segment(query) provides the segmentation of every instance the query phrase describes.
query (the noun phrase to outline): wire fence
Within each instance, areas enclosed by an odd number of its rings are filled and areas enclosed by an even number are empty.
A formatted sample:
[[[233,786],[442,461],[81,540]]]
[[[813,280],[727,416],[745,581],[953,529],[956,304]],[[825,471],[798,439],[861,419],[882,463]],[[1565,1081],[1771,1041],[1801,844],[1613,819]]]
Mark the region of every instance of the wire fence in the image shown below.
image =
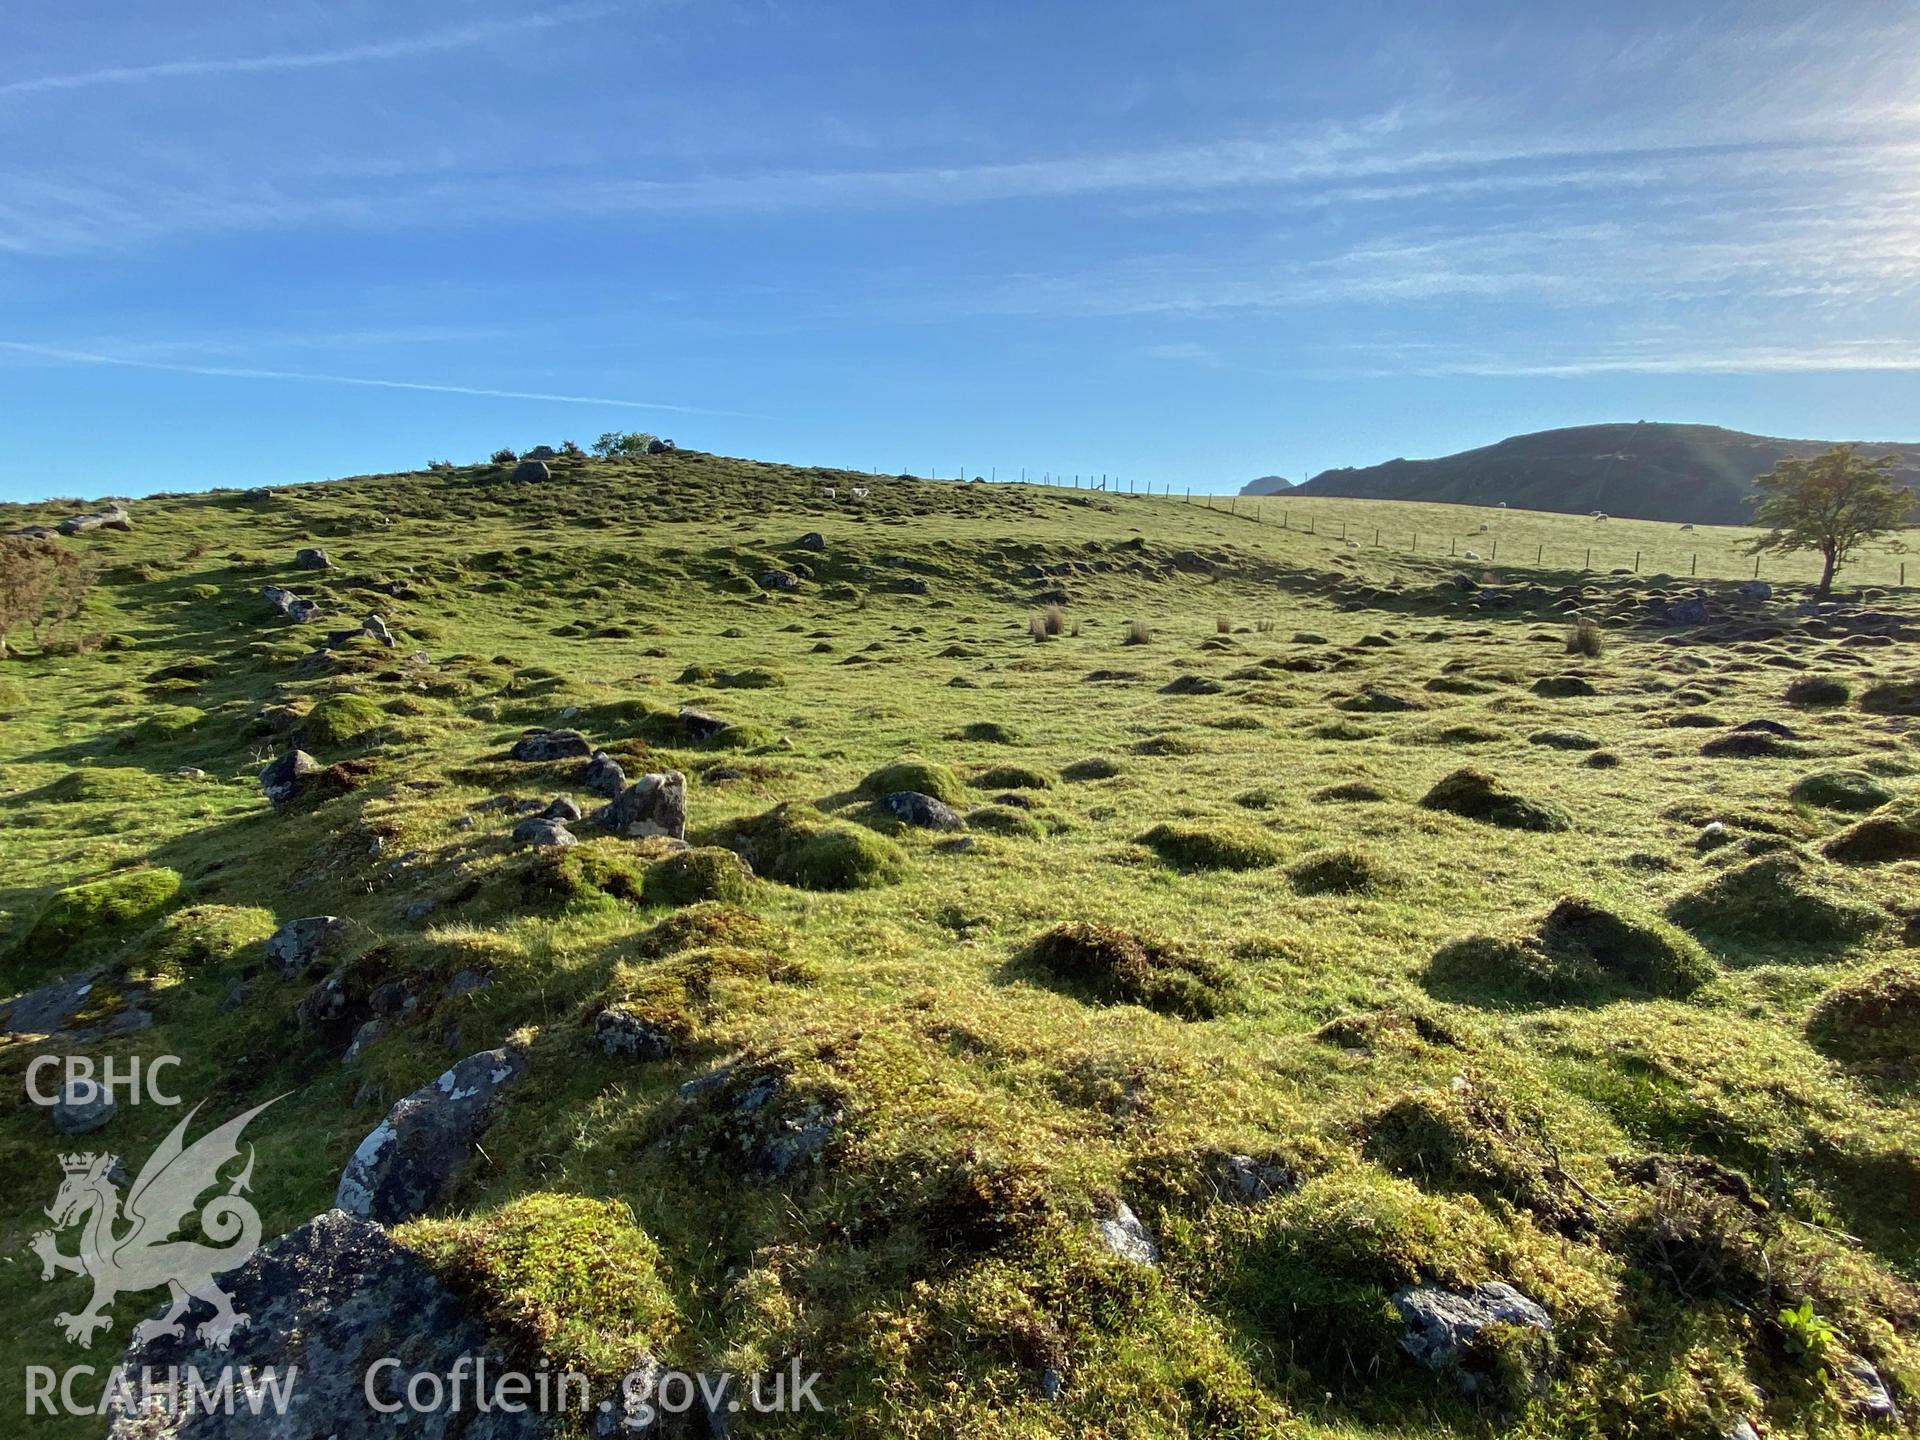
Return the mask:
[[[1011,483],[1116,495],[1160,498],[1193,505],[1338,545],[1493,566],[1533,568],[1558,573],[1629,573],[1707,579],[1806,583],[1819,579],[1819,560],[1806,554],[1753,554],[1745,545],[1761,531],[1741,527],[1677,525],[1673,523],[1413,501],[1360,500],[1341,497],[1295,497],[1219,496],[1113,474],[1022,470],[1001,482],[996,467],[972,478],[975,483]],[[1908,564],[1897,544],[1868,546],[1851,558],[1840,574],[1845,585],[1908,588]],[[1610,541],[1576,544],[1563,534],[1569,526],[1606,526]],[[1380,523],[1385,517],[1350,513],[1392,506],[1402,523]],[[1425,532],[1403,520],[1409,509],[1435,522]],[[1464,535],[1448,522],[1488,515]],[[1622,544],[1610,542],[1621,529],[1632,532]],[[1920,584],[1920,560],[1914,561],[1913,576]],[[952,478],[967,481],[964,466]],[[1688,544],[1696,534],[1709,543]],[[945,478],[929,467],[928,478]]]

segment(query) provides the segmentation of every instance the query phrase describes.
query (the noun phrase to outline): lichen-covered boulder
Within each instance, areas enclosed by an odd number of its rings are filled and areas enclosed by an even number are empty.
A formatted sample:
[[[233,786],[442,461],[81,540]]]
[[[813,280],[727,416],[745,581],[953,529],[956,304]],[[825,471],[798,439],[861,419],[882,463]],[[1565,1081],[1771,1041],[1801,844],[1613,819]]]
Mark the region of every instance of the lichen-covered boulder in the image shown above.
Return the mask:
[[[683,840],[686,832],[686,779],[680,771],[643,774],[597,814],[596,822],[618,835],[629,837],[662,836]]]

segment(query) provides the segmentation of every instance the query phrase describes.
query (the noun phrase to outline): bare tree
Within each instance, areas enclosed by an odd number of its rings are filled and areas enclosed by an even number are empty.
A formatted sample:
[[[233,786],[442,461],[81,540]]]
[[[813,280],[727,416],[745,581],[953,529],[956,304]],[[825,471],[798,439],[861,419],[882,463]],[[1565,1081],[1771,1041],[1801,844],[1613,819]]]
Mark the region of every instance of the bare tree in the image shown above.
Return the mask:
[[[27,536],[0,536],[0,658],[7,656],[7,634],[22,624],[28,626],[37,646],[44,638],[51,640],[60,626],[78,616],[93,585],[94,575],[78,554],[51,540]]]

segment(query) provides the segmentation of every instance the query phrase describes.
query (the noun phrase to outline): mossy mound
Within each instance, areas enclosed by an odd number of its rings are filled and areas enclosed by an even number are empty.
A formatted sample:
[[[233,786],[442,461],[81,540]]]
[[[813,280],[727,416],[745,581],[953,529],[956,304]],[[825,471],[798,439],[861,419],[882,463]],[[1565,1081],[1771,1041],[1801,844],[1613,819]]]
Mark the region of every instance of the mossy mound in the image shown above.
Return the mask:
[[[693,904],[665,917],[634,940],[634,948],[642,957],[657,958],[683,951],[712,946],[767,949],[773,946],[778,934],[774,926],[759,916],[733,905],[707,902]]]
[[[905,855],[893,841],[867,830],[831,821],[807,805],[788,801],[741,825],[739,832],[743,853],[757,874],[799,888],[827,891],[873,888],[894,883],[906,876]]]
[[[709,901],[737,905],[751,896],[752,873],[738,855],[719,846],[699,847],[665,857],[647,868],[641,895],[646,903],[679,906]]]
[[[1591,1232],[1594,1215],[1575,1198],[1567,1177],[1561,1173],[1539,1116],[1526,1114],[1509,1101],[1472,1083],[1458,1083],[1447,1088],[1408,1091],[1358,1122],[1363,1154],[1386,1170],[1414,1181],[1424,1190],[1473,1195],[1495,1208],[1504,1205],[1528,1211],[1545,1227],[1573,1237]]]
[[[178,739],[195,730],[207,717],[205,710],[190,705],[159,706],[150,712],[128,733],[127,741],[164,743]]]
[[[1487,824],[1526,831],[1555,832],[1571,828],[1570,816],[1557,806],[1518,795],[1505,787],[1497,777],[1473,767],[1464,767],[1448,774],[1435,784],[1419,803],[1423,808],[1442,811]]]
[[[1174,945],[1111,926],[1085,922],[1066,922],[1047,930],[1030,942],[1018,958],[1103,1004],[1138,1004],[1157,1012],[1195,1020],[1207,1019],[1239,1007],[1238,985],[1231,971],[1214,962],[1191,954]]]
[[[1783,696],[1788,703],[1809,708],[1843,705],[1851,696],[1851,688],[1843,681],[1826,675],[1808,675],[1796,679],[1787,686]]]
[[[36,958],[45,958],[112,931],[131,929],[150,921],[174,903],[182,889],[182,877],[173,869],[154,867],[115,872],[95,881],[58,890],[48,901],[21,943],[22,952]]]
[[[1366,852],[1349,848],[1338,848],[1310,854],[1288,868],[1287,874],[1296,891],[1308,895],[1329,894],[1342,895],[1365,894],[1388,888],[1393,884],[1394,876],[1380,861]]]
[[[974,778],[975,787],[986,790],[1048,789],[1054,784],[1053,779],[1048,773],[1034,768],[1012,764],[1003,764],[986,769]]]
[[[395,1229],[395,1240],[420,1256],[481,1313],[516,1339],[524,1357],[540,1357],[557,1368],[575,1369],[600,1382],[616,1382],[640,1354],[655,1353],[679,1326],[676,1306],[662,1278],[659,1250],[621,1203],[539,1191],[493,1211],[465,1219],[418,1220]]]
[[[1312,799],[1321,803],[1377,803],[1391,798],[1389,794],[1379,786],[1366,782],[1346,782],[1322,788],[1312,794]]]
[[[1579,730],[1559,728],[1549,728],[1534,732],[1528,736],[1529,743],[1553,749],[1582,752],[1596,751],[1602,748],[1603,740]]]
[[[541,848],[530,853],[518,869],[518,888],[525,903],[538,908],[557,907],[583,901],[598,901],[608,897],[638,903],[642,898],[645,876],[627,848],[605,841],[591,841],[573,846]]]
[[[907,757],[872,771],[859,782],[858,791],[875,799],[899,792],[919,792],[954,807],[967,803],[968,788],[949,767],[943,764]]]
[[[1877,909],[1850,896],[1834,877],[1827,876],[1792,852],[1775,852],[1750,861],[1673,900],[1665,910],[1668,920],[1709,940],[1832,945],[1859,940],[1879,929],[1885,920]]]
[[[1072,782],[1086,782],[1110,778],[1120,773],[1121,767],[1118,762],[1105,757],[1091,757],[1071,763],[1063,767],[1061,773],[1063,779]]]
[[[335,749],[350,745],[386,723],[388,717],[376,702],[363,695],[342,692],[328,695],[315,704],[302,720],[299,732],[299,742],[303,748],[315,750]]]
[[[1839,863],[1854,866],[1883,864],[1920,858],[1920,802],[1910,802],[1889,805],[1833,836],[1822,847],[1822,854]]]
[[[1895,799],[1894,792],[1870,774],[1856,770],[1835,770],[1814,773],[1799,780],[1789,792],[1790,799],[1797,803],[1815,807],[1857,813],[1869,812]]]
[[[1013,728],[999,722],[981,721],[967,724],[953,734],[954,739],[980,743],[1001,744],[1017,744],[1020,737]]]
[[[258,907],[207,904],[190,906],[164,916],[157,927],[146,964],[149,973],[185,977],[209,968],[231,964],[265,941],[279,926],[274,912]]]
[[[1137,836],[1135,842],[1152,850],[1166,863],[1186,870],[1245,870],[1274,865],[1281,858],[1282,848],[1277,840],[1266,832],[1246,827],[1189,823],[1161,823]]]
[[[1629,918],[1586,898],[1563,897],[1528,931],[1518,934],[1470,937],[1443,945],[1430,960],[1426,977],[1429,988],[1484,999],[1509,998],[1545,1002],[1603,998],[1624,993],[1683,999],[1715,976],[1715,966],[1695,939],[1659,920]]]
[[[1863,692],[1859,701],[1860,708],[1871,713],[1891,715],[1920,715],[1920,680],[1889,680],[1876,683]]]
[[[1806,1026],[1808,1039],[1823,1052],[1851,1064],[1887,1070],[1911,1077],[1920,1067],[1920,964],[1909,962],[1889,965],[1850,978],[1831,988],[1814,1006]]]
[[[964,815],[965,825],[970,829],[1012,838],[1027,839],[1041,839],[1047,835],[1046,825],[1038,818],[1026,810],[1009,805],[997,804],[975,808]]]
[[[1480,1205],[1426,1194],[1409,1181],[1368,1166],[1354,1166],[1312,1180],[1258,1213],[1238,1254],[1229,1256],[1231,1298],[1265,1341],[1328,1389],[1340,1393],[1367,1392],[1405,1363],[1398,1345],[1405,1326],[1389,1297],[1401,1288],[1429,1282],[1458,1290],[1500,1276],[1494,1266],[1522,1247],[1508,1243]],[[1539,1243],[1526,1258],[1545,1260],[1546,1268],[1529,1268],[1527,1291],[1560,1316],[1562,1295],[1587,1289],[1568,1261],[1552,1259],[1550,1247]]]
[[[755,752],[772,749],[779,745],[781,739],[770,727],[750,722],[742,722],[728,725],[698,743],[700,749]]]

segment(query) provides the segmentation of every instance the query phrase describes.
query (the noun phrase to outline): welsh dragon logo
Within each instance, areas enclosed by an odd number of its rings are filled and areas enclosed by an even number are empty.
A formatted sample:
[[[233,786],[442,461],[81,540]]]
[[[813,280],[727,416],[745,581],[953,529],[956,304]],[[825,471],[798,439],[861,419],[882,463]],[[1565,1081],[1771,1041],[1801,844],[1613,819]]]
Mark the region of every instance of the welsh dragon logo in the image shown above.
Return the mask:
[[[198,1208],[199,1229],[210,1243],[174,1237],[194,1214],[200,1195],[220,1183],[220,1170],[241,1155],[239,1136],[247,1123],[275,1101],[267,1101],[186,1146],[185,1134],[200,1106],[195,1106],[151,1155],[123,1197],[113,1178],[118,1156],[80,1152],[59,1157],[64,1177],[52,1206],[45,1211],[54,1228],[36,1234],[30,1246],[43,1262],[42,1281],[52,1280],[62,1271],[89,1277],[95,1289],[85,1310],[55,1317],[68,1339],[89,1348],[95,1331],[112,1328],[108,1310],[118,1294],[167,1287],[172,1301],[165,1315],[135,1327],[135,1341],[184,1336],[181,1317],[194,1299],[214,1307],[214,1315],[197,1326],[196,1337],[222,1350],[250,1317],[236,1311],[213,1277],[245,1263],[259,1245],[261,1223],[253,1203],[239,1197],[250,1188],[254,1152],[248,1144],[245,1164],[220,1193]],[[75,1256],[58,1251],[55,1233],[76,1225],[83,1227]]]

